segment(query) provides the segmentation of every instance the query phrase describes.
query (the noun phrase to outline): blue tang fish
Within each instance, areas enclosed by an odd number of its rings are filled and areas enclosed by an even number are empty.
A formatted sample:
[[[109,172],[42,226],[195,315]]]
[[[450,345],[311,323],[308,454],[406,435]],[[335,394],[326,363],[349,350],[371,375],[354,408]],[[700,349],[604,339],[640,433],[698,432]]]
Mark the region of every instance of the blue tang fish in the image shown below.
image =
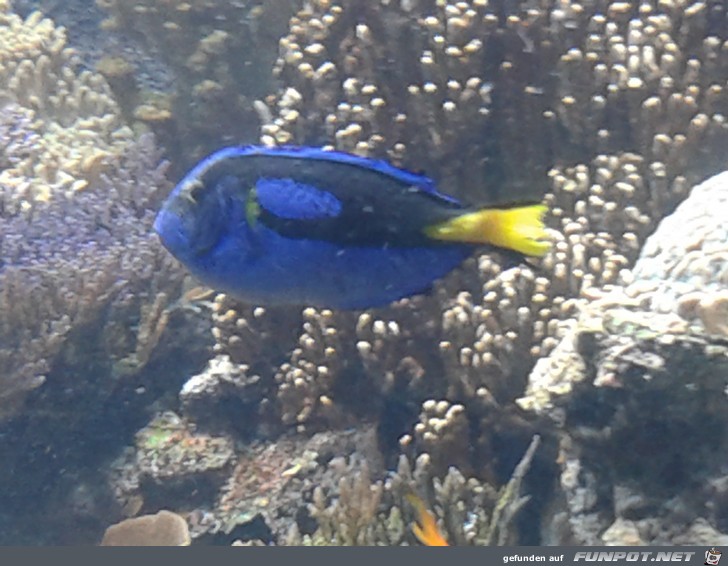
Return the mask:
[[[472,253],[475,247],[485,245],[534,256],[542,256],[548,250],[541,218],[546,208],[541,205],[472,209],[437,191],[432,179],[394,167],[388,163],[343,153],[305,147],[250,147],[223,148],[200,162],[176,186],[158,214],[154,227],[165,247],[203,283],[250,303],[262,305],[288,304],[350,309],[380,306],[427,290],[436,279],[443,277]]]

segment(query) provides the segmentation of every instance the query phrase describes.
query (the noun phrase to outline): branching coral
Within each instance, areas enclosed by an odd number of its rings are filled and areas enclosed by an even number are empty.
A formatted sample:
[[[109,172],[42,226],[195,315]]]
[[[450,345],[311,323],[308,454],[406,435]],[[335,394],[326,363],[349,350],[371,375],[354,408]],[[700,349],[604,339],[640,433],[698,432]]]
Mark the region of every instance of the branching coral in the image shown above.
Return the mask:
[[[526,143],[527,138],[543,130],[541,81],[543,77],[515,27],[502,28],[495,8],[486,2],[455,3],[437,2],[352,2],[314,2],[292,20],[289,35],[283,38],[277,72],[285,87],[276,101],[277,117],[263,128],[265,143],[329,143],[343,149],[371,155],[387,155],[416,169],[434,170],[450,191],[482,203],[499,191],[527,195],[542,169],[547,170],[547,147]],[[526,133],[515,119],[529,119],[533,131]],[[501,96],[498,84],[508,88],[509,105]],[[469,167],[458,167],[459,160],[468,160]],[[481,190],[484,185],[492,188],[489,196]],[[504,176],[509,189],[502,187]],[[512,57],[505,62],[505,52]]]
[[[724,314],[726,301],[724,287],[726,272],[725,228],[726,194],[728,187],[728,174],[722,173],[693,188],[688,198],[679,205],[674,213],[663,220],[644,246],[634,268],[628,275],[628,285],[618,287],[589,306],[580,318],[569,323],[571,329],[549,357],[539,360],[531,376],[527,395],[518,402],[525,407],[539,411],[552,404],[551,396],[570,394],[574,383],[582,380],[587,370],[583,357],[577,354],[580,347],[578,334],[589,330],[598,332],[606,325],[617,330],[627,329],[634,324],[641,324],[639,311],[649,311],[652,318],[659,317],[665,331],[669,333],[686,333],[689,325],[719,336],[725,336]]]
[[[319,488],[314,491],[312,505],[312,516],[318,524],[317,530],[311,536],[300,539],[296,528],[291,529],[288,535],[287,544],[307,544],[315,546],[359,546],[374,545],[377,540],[379,544],[394,545],[402,542],[406,534],[406,526],[398,508],[390,507],[389,512],[380,515],[383,491],[382,483],[373,483],[365,464],[358,472],[339,481],[337,497],[333,502],[329,502],[323,490]]]
[[[586,224],[577,234],[593,265],[575,268],[609,272],[610,248],[590,241],[602,231],[617,241],[605,243],[632,261],[642,239],[660,217],[685,195],[686,186],[722,160],[718,148],[728,135],[725,122],[726,107],[725,29],[715,23],[727,20],[725,5],[707,2],[626,4],[621,2],[442,2],[407,3],[316,3],[293,20],[277,68],[285,87],[276,101],[278,113],[262,131],[268,143],[320,141],[365,153],[384,154],[435,175],[444,187],[477,202],[537,197],[544,173],[551,167],[554,219],[560,229],[573,236],[578,223]],[[614,273],[608,273],[599,283],[614,281]]]
[[[182,275],[149,232],[153,213],[168,185],[164,176],[166,167],[150,135],[137,140],[122,123],[119,111],[102,77],[79,69],[73,52],[65,46],[65,33],[35,12],[24,21],[4,6],[0,12],[0,88],[3,105],[0,117],[0,215],[2,219],[0,286],[3,314],[0,321],[1,409],[4,415],[18,409],[25,393],[42,383],[60,352],[95,328],[94,344],[113,360],[112,376],[119,377],[146,365],[167,321],[165,308],[178,292]]]
[[[391,156],[417,169],[424,168],[436,175],[448,188],[481,203],[497,195],[508,200],[537,195],[543,172],[555,163],[588,162],[600,153],[639,152],[648,160],[666,163],[668,183],[693,156],[714,160],[698,141],[716,141],[725,135],[725,100],[724,29],[714,23],[726,20],[725,7],[718,3],[690,2],[680,6],[647,2],[632,6],[619,2],[429,2],[405,3],[318,2],[292,20],[290,34],[282,40],[277,70],[284,87],[276,101],[277,114],[264,129],[264,141],[275,143],[317,141],[364,153]]]
[[[2,207],[7,212],[30,206],[34,201],[47,201],[55,195],[68,195],[98,183],[100,177],[114,169],[120,156],[132,141],[131,131],[123,127],[118,107],[111,97],[109,89],[102,77],[79,69],[79,62],[71,49],[66,46],[65,32],[36,11],[24,20],[4,6],[0,10],[0,96],[2,103],[0,122],[0,166],[0,183],[3,187]]]
[[[113,512],[103,494],[95,488],[90,504],[70,505],[78,481],[114,446],[113,435],[126,439],[144,396],[159,396],[159,387],[168,380],[178,381],[179,362],[159,364],[160,351],[175,352],[180,362],[190,351],[204,351],[204,342],[194,345],[187,330],[176,328],[179,314],[170,310],[181,289],[183,272],[164,251],[150,229],[156,206],[168,186],[163,162],[150,136],[126,142],[107,170],[85,188],[69,194],[53,193],[50,201],[15,207],[17,193],[3,188],[2,201],[12,203],[0,212],[0,415],[9,438],[3,443],[0,475],[5,486],[1,504],[27,532],[47,529],[47,541],[62,542],[70,530],[63,524],[97,524],[102,515]],[[42,485],[47,497],[35,507],[27,507],[28,493],[37,493]],[[186,334],[185,351],[168,341],[173,334],[183,341]],[[66,519],[60,522],[57,508],[66,508]]]
[[[147,123],[176,157],[188,164],[217,148],[227,140],[234,142],[252,141],[256,136],[257,121],[252,102],[267,95],[271,88],[271,70],[274,63],[278,38],[284,32],[288,18],[301,2],[292,0],[267,3],[259,0],[222,2],[207,0],[176,1],[144,0],[97,0],[97,5],[109,13],[109,18],[101,25],[140,34],[144,41],[169,67],[174,76],[176,88],[160,97],[158,93],[143,92],[138,96],[130,96],[130,82],[118,83],[120,99],[136,106],[124,109],[138,120]]]
[[[440,525],[450,545],[483,546],[513,544],[519,540],[513,520],[529,498],[521,496],[521,483],[529,468],[538,444],[538,438],[534,438],[526,453],[513,471],[511,478],[501,490],[496,490],[489,484],[466,478],[453,466],[441,480],[434,476],[428,455],[421,455],[412,467],[405,457],[400,458],[397,472],[392,474],[383,482],[372,482],[367,467],[363,466],[340,480],[335,498],[329,499],[321,488],[314,491],[311,505],[312,516],[319,524],[313,535],[301,537],[295,527],[287,534],[285,544],[332,545],[358,546],[363,545],[398,545],[415,542],[407,526],[416,519],[405,501],[406,495],[415,492],[433,494],[436,509],[441,516]]]
[[[73,196],[60,195],[48,203],[38,204],[29,210],[6,216],[2,224],[0,279],[3,315],[0,322],[2,379],[1,393],[3,414],[19,409],[23,394],[41,383],[52,368],[54,357],[95,328],[94,344],[114,361],[113,374],[120,375],[137,370],[145,364],[164,327],[163,305],[178,292],[182,275],[148,232],[152,217],[151,202],[157,201],[153,191],[165,188],[164,168],[156,165],[157,156],[149,138],[127,146],[126,153],[119,158],[118,169],[109,176],[102,175],[94,189],[89,188]]]

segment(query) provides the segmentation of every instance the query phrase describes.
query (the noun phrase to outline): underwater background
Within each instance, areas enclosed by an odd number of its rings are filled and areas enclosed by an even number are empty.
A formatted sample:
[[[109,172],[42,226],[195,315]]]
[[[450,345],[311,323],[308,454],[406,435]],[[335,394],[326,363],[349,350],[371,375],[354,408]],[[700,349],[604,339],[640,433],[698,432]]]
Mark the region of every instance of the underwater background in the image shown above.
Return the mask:
[[[523,544],[728,544],[728,172],[728,54],[728,4],[723,0],[341,0],[0,0],[0,544],[98,544],[109,525],[167,510],[175,544],[419,545],[411,525],[422,518],[408,496],[419,495],[450,545]],[[387,308],[353,311],[248,305],[198,285],[163,248],[151,227],[158,208],[180,177],[208,153],[229,144],[328,146],[426,173],[444,191],[477,205],[544,199],[553,247],[544,259],[508,269],[492,254],[475,255],[423,296],[400,300]],[[115,536],[139,543],[134,527]]]

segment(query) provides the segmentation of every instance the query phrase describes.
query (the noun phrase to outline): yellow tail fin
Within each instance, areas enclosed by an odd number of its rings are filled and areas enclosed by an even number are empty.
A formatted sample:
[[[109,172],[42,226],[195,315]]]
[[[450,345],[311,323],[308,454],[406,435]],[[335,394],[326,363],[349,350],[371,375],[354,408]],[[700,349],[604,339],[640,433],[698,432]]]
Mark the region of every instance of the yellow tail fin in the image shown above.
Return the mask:
[[[463,214],[455,218],[425,228],[425,234],[433,239],[456,242],[491,245],[515,251],[530,256],[544,256],[550,248],[542,218],[547,209],[545,205],[529,205],[511,208],[487,208]]]

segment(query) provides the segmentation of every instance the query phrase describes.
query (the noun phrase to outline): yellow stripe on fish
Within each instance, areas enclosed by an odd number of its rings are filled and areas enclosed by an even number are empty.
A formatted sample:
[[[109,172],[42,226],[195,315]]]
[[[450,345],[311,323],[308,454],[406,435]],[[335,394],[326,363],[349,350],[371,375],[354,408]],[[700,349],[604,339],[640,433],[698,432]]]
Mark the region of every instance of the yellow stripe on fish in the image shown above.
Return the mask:
[[[463,214],[454,218],[425,228],[425,234],[434,239],[446,241],[490,245],[518,252],[530,256],[542,257],[550,248],[542,218],[547,210],[546,206],[539,204],[509,208],[487,208]]]
[[[254,186],[249,191],[246,199],[245,210],[246,221],[251,228],[255,228],[256,224],[261,212],[259,203],[257,197],[257,192]]]

